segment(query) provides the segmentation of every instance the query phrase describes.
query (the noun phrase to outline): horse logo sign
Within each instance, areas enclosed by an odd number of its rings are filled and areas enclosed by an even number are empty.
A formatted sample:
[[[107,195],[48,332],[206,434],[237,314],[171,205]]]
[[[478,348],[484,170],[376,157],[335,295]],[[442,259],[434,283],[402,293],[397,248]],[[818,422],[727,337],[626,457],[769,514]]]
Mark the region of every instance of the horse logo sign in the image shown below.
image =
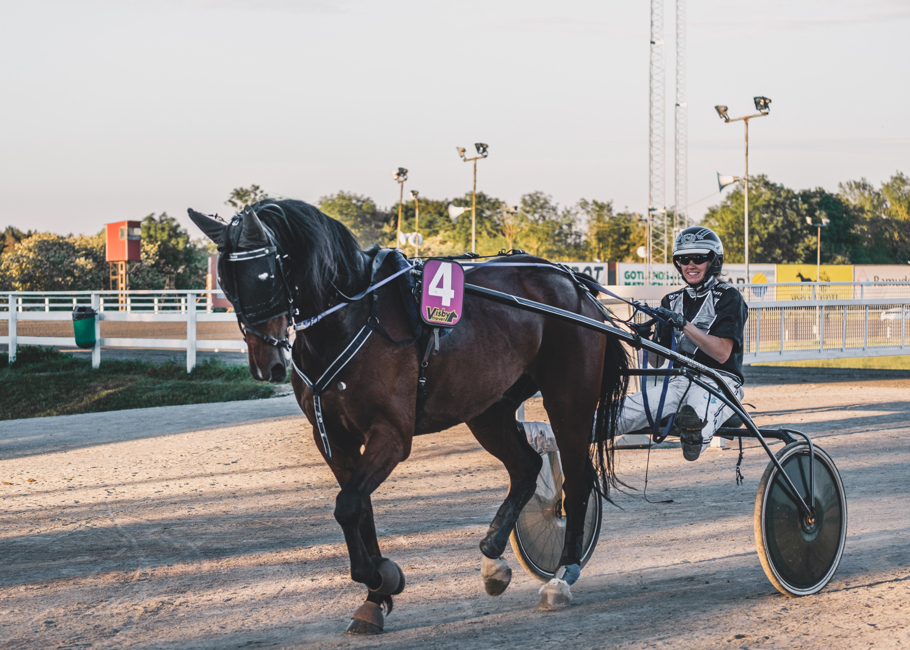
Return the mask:
[[[434,326],[452,327],[457,324],[463,313],[464,277],[464,270],[459,264],[446,260],[431,259],[425,263],[423,271],[423,282],[420,312],[424,323]]]

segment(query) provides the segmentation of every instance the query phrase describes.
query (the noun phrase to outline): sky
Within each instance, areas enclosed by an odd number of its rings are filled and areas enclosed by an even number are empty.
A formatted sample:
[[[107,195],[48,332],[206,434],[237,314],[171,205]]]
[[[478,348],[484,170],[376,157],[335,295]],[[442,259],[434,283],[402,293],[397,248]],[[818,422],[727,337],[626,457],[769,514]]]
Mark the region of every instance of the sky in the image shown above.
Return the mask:
[[[648,207],[649,1],[367,0],[0,0],[0,227],[92,235],[107,223],[167,212],[192,229],[185,208],[226,215],[232,211],[224,203],[233,188],[257,183],[270,194],[312,202],[341,190],[367,195],[383,207],[398,203],[398,187],[390,172],[400,166],[410,169],[407,187],[431,198],[460,197],[471,190],[471,165],[460,160],[455,147],[489,143],[489,158],[478,163],[478,189],[514,205],[524,193],[542,190],[563,206],[591,198],[643,213]],[[732,117],[752,113],[755,94],[772,98],[771,115],[750,123],[750,171],[795,189],[821,187],[836,192],[838,182],[864,177],[878,185],[899,170],[910,174],[910,38],[910,4],[904,0],[767,0],[759,3],[687,0],[688,197],[690,214],[697,218],[720,200],[715,173],[743,174],[743,123],[723,124],[712,106],[728,104]],[[666,0],[666,202],[672,204],[675,3]]]

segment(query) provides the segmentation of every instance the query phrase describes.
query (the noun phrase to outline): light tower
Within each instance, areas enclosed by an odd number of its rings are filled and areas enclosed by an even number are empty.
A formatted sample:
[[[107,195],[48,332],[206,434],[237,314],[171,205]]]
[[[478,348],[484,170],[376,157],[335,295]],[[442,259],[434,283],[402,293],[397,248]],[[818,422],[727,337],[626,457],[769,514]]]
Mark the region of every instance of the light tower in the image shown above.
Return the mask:
[[[686,0],[676,0],[676,94],[675,117],[674,213],[673,230],[674,239],[678,231],[689,226],[687,210],[687,119],[686,44]]]
[[[653,265],[656,259],[667,261],[665,191],[664,179],[665,175],[665,59],[663,33],[663,0],[651,0],[650,56],[649,69],[649,178],[648,201],[648,241],[646,279],[648,283],[652,282]]]

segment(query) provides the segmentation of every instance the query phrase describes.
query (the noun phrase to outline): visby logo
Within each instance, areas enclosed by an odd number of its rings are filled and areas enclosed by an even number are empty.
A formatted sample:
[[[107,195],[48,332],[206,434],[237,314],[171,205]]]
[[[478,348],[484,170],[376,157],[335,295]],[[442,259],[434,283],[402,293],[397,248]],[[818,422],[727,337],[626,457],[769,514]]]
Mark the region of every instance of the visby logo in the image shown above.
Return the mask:
[[[457,312],[453,311],[448,311],[438,307],[433,308],[427,307],[426,311],[427,313],[427,320],[429,321],[441,323],[451,323],[458,318]]]

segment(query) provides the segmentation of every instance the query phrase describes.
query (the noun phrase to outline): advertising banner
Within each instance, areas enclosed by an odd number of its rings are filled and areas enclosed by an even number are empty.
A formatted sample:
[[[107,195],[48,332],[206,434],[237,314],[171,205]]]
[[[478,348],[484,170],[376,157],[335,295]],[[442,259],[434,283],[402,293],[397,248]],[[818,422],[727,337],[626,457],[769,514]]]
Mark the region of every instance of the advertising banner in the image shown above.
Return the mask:
[[[616,285],[645,285],[646,265],[642,263],[617,263]],[[652,269],[652,285],[677,287],[682,285],[682,280],[675,268],[668,264],[653,264]],[[776,276],[776,266],[772,264],[750,264],[751,284],[758,284],[774,283]],[[725,264],[720,279],[731,284],[746,284],[745,264]]]
[[[812,283],[817,281],[817,266],[813,264],[788,264],[784,265],[777,265],[777,283]],[[821,282],[853,282],[853,265],[821,265],[818,274]],[[819,288],[817,299],[853,299],[853,288],[852,284],[845,286],[823,286]],[[812,291],[810,287],[786,291],[782,288],[778,288],[778,299],[785,299],[808,300],[812,298]]]
[[[899,265],[853,265],[853,282],[910,282],[910,264],[901,266]]]
[[[585,273],[594,278],[596,282],[602,285],[615,284],[615,280],[612,276],[616,273],[613,267],[617,264],[597,262],[560,262],[570,268],[574,272],[579,273]]]
[[[622,286],[640,286],[646,284],[646,263],[616,263],[616,284]],[[652,264],[651,269],[651,285],[673,287],[682,286],[682,280],[675,268],[670,264]]]

